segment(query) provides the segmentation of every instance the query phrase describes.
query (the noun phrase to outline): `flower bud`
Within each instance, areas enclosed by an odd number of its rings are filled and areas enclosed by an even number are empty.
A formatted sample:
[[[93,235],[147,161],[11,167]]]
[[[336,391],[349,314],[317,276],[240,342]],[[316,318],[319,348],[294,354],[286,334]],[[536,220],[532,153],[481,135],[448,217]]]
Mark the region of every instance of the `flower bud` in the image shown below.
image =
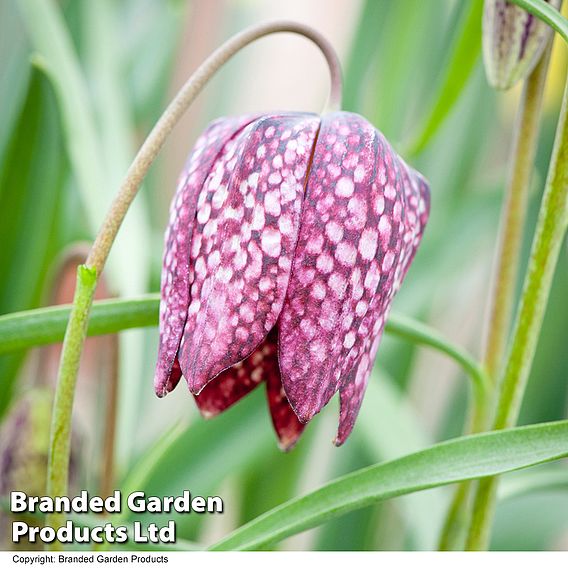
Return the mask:
[[[32,389],[16,402],[2,424],[0,442],[0,493],[2,497],[8,498],[11,490],[25,491],[29,495],[45,495],[46,473],[49,445],[49,431],[52,397],[52,393],[47,389]],[[0,521],[6,540],[1,546],[9,546],[11,542],[9,538],[11,530],[3,530],[8,527],[11,519],[3,514]],[[39,523],[41,519],[28,518],[24,519],[32,524]]]
[[[7,416],[1,428],[2,436],[0,444],[0,494],[6,495],[12,490],[20,490],[39,495],[45,493],[45,475],[49,443],[49,431],[52,397],[51,392],[47,389],[32,389],[17,401]]]
[[[483,22],[483,52],[486,74],[490,85],[497,89],[506,90],[515,85],[518,81],[526,78],[537,64],[552,34],[552,29],[545,23],[532,14],[512,3],[505,0],[485,0]],[[547,0],[548,3],[556,9],[560,8],[561,0]]]
[[[8,499],[11,491],[23,491],[30,496],[41,496],[46,494],[47,467],[49,451],[51,414],[53,397],[51,389],[42,387],[29,390],[14,403],[0,427],[0,497]],[[12,519],[10,515],[2,512],[0,516],[0,550],[15,547],[10,538],[11,533],[10,526]],[[77,486],[77,440],[72,438],[72,453],[70,467],[70,483],[72,490]],[[22,520],[33,526],[38,526],[43,522],[41,517],[30,515],[25,517],[18,513],[18,520]],[[35,546],[27,542],[22,542],[22,548],[30,549]]]

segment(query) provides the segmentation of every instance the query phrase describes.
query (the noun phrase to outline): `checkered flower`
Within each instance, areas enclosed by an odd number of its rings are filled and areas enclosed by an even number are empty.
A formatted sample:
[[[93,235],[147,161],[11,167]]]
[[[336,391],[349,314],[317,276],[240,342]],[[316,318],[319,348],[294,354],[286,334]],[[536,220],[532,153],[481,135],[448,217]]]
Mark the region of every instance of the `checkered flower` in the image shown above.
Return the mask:
[[[424,179],[402,161],[379,131],[357,114],[338,112],[322,116],[307,114],[281,114],[223,119],[213,122],[198,141],[183,173],[172,205],[165,247],[160,318],[160,343],[154,390],[161,397],[174,389],[183,374],[202,414],[208,418],[221,412],[264,382],[273,423],[282,448],[291,449],[309,420],[339,391],[340,413],[336,445],[342,444],[351,432],[358,413],[391,302],[404,277],[419,244],[428,217],[430,192]]]

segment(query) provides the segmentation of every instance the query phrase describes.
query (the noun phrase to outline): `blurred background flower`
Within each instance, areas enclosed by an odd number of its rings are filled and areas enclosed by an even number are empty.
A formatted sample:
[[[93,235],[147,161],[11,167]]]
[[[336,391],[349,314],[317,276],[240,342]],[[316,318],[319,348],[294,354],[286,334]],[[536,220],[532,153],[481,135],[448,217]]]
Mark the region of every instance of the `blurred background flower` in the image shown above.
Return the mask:
[[[332,40],[345,68],[345,109],[363,114],[393,142],[398,151],[430,180],[432,191],[431,219],[420,250],[393,308],[431,324],[477,354],[479,350],[518,89],[498,96],[486,84],[481,59],[481,25],[479,0],[288,0],[5,0],[0,3],[0,269],[0,314],[49,303],[49,273],[64,247],[79,240],[91,240],[134,151],[173,94],[206,54],[241,27],[280,16],[311,24]],[[151,383],[158,342],[157,329],[124,331],[120,337],[119,396],[116,457],[119,480],[179,418],[186,428],[141,489],[155,495],[174,494],[187,487],[197,494],[217,493],[225,498],[227,514],[216,518],[178,517],[178,536],[206,543],[270,507],[346,472],[418,449],[461,432],[467,393],[466,377],[450,360],[385,336],[356,428],[348,443],[338,451],[331,444],[337,417],[337,403],[329,405],[291,455],[280,455],[273,446],[265,404],[258,392],[216,420],[203,423],[181,389],[163,401],[154,398]],[[265,38],[241,53],[213,80],[168,141],[118,239],[107,271],[108,293],[129,296],[159,289],[163,232],[178,173],[199,132],[215,116],[272,110],[320,111],[327,95],[328,77],[323,57],[305,40],[288,34]],[[285,542],[284,547],[306,549],[410,549],[434,547],[449,491],[435,490],[358,511]],[[527,423],[567,417],[567,380],[568,254],[563,250],[520,422]],[[568,491],[557,488],[544,491],[510,491],[500,504],[492,544],[495,549],[544,549],[566,546]],[[524,251],[526,260],[550,153],[565,73],[564,49],[555,45]],[[0,412],[2,416],[38,372],[30,352],[0,356]],[[446,81],[454,85],[455,104],[444,104],[443,120],[417,152],[416,144]],[[523,473],[506,478],[523,485]],[[461,77],[448,73],[452,66],[463,71]],[[94,478],[85,488],[99,490]]]

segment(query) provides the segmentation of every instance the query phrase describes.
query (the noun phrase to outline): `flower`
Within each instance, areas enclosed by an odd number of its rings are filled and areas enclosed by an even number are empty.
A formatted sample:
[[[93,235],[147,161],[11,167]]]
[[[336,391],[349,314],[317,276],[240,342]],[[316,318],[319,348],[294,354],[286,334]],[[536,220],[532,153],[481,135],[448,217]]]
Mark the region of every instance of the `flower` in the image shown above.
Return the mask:
[[[353,429],[391,302],[404,277],[420,241],[429,212],[429,189],[424,179],[401,160],[380,132],[356,113],[338,112],[322,116],[307,114],[287,114],[221,119],[212,123],[198,141],[182,175],[172,206],[166,235],[160,316],[160,344],[155,380],[155,392],[162,397],[175,387],[183,374],[202,414],[207,418],[219,414],[264,381],[273,423],[283,450],[293,447],[307,422],[324,407],[338,390],[340,395],[340,414],[336,445],[342,444]]]
[[[518,81],[527,77],[537,64],[552,33],[552,29],[546,24],[525,10],[505,0],[485,0],[483,22],[483,53],[486,73],[489,83],[497,89],[506,90],[515,85]],[[545,0],[558,10],[561,0]]]

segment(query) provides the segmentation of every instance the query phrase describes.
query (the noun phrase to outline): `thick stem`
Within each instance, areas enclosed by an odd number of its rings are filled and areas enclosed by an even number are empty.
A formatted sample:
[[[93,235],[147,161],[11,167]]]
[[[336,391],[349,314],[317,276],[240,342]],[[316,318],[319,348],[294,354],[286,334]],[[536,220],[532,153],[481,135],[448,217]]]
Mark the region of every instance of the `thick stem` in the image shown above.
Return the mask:
[[[104,267],[113,243],[128,209],[136,195],[145,176],[168,136],[183,114],[217,70],[235,54],[247,45],[264,36],[281,32],[296,33],[309,39],[319,47],[326,59],[330,69],[331,85],[328,110],[340,109],[342,84],[339,61],[331,44],[320,34],[309,26],[289,21],[278,21],[263,24],[249,28],[234,36],[209,56],[183,86],[158,121],[143,144],[130,167],[97,235],[84,266],[78,267],[77,286],[63,345],[51,425],[50,457],[48,467],[48,494],[53,497],[67,494],[71,419],[76,380],[92,302],[97,280]],[[64,523],[64,514],[48,516],[47,523],[56,529]],[[54,549],[62,545],[53,544]]]
[[[489,387],[484,396],[471,399],[467,429],[467,433],[478,433],[489,427],[491,408],[494,400],[497,377],[504,359],[508,335],[511,323],[529,195],[531,178],[538,141],[544,89],[551,51],[550,45],[538,65],[526,80],[521,99],[514,131],[509,174],[501,217],[499,244],[496,257],[496,266],[489,314],[488,331],[485,343],[483,362],[489,381]],[[444,526],[439,545],[441,550],[461,549],[465,528],[469,525],[471,489],[475,483],[467,482],[456,489]]]
[[[516,422],[532,365],[559,254],[568,226],[568,86],[567,82],[546,186],[538,219],[527,272],[506,363],[502,377],[493,429],[511,428]],[[473,517],[466,545],[468,550],[483,550],[487,548],[495,507],[497,483],[497,477],[480,481],[473,504]]]
[[[76,381],[88,323],[88,316],[92,302],[97,280],[97,274],[95,269],[82,265],[77,269],[77,280],[73,307],[65,335],[64,346],[61,357],[52,415],[50,445],[47,479],[47,494],[53,497],[67,494],[70,446],[71,420]],[[47,516],[46,524],[57,529],[64,524],[65,514],[55,513]],[[63,546],[56,540],[48,547],[53,550],[60,550]]]
[[[551,45],[525,83],[515,127],[510,176],[508,181],[500,226],[501,230],[490,310],[488,330],[485,345],[483,361],[491,382],[495,385],[505,356],[508,333],[511,325],[526,215],[528,205],[530,184],[538,142],[543,96],[551,49]]]

